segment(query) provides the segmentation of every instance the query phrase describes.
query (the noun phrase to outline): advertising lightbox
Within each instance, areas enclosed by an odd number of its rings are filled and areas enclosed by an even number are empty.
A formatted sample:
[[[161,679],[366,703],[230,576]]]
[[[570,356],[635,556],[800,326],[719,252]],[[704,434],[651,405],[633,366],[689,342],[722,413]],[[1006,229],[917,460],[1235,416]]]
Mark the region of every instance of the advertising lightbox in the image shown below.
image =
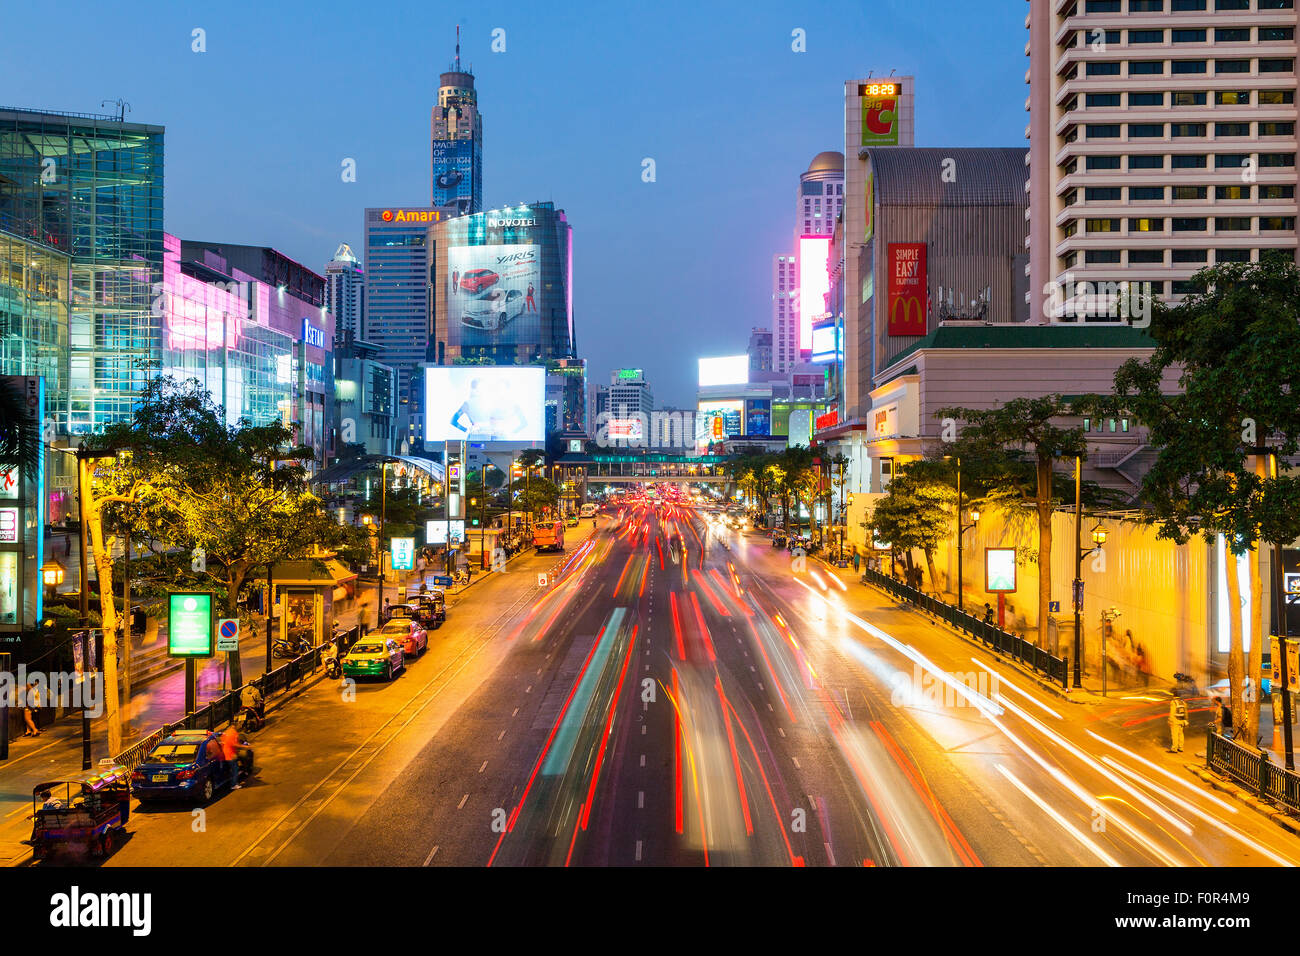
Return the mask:
[[[449,345],[501,345],[532,341],[537,339],[541,310],[560,304],[546,302],[542,294],[541,267],[541,246],[534,244],[452,246],[447,253],[447,330]]]
[[[445,519],[431,519],[426,522],[426,543],[430,545],[440,545],[448,543],[448,533],[450,533],[451,544],[460,544],[464,539],[464,519],[453,519],[449,522]]]
[[[538,442],[545,440],[545,369],[537,366],[425,366],[425,442],[461,441],[493,441]]]
[[[888,295],[887,332],[888,336],[924,336],[927,331],[927,247],[925,243],[889,243],[887,255],[889,275]]]
[[[843,356],[843,340],[842,329],[834,325],[815,326],[812,331],[811,361],[815,363],[828,363],[833,362]]]
[[[879,82],[859,85],[862,124],[860,146],[899,146],[899,103],[902,91],[901,82]]]
[[[748,384],[749,358],[747,354],[738,355],[706,358],[698,359],[699,376],[698,385],[704,387],[719,385]]]
[[[804,235],[799,239],[799,265],[800,283],[799,292],[800,350],[812,349],[812,323],[814,318],[826,314],[826,298],[830,290],[828,264],[830,237]]]
[[[415,539],[411,537],[393,537],[391,541],[391,566],[393,570],[414,570]]]
[[[697,442],[706,445],[711,442],[721,441],[743,435],[743,420],[745,412],[745,402],[737,400],[699,402],[697,409]]]
[[[213,593],[209,592],[176,592],[169,595],[168,614],[168,655],[174,657],[211,657],[215,654],[214,607]]]
[[[1012,548],[1004,548],[986,547],[985,552],[986,586],[985,591],[991,593],[1013,593],[1017,590],[1016,569],[1016,550]]]

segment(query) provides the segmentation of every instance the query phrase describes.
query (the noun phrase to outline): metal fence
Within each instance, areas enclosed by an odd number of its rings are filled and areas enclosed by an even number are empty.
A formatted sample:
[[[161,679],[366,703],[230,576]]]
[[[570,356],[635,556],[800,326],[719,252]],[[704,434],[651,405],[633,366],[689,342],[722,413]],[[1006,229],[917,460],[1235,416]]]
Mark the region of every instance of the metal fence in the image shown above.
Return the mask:
[[[1067,658],[1057,657],[1016,635],[978,618],[948,603],[941,601],[875,570],[865,569],[862,580],[880,587],[896,598],[911,604],[980,641],[996,651],[1032,668],[1063,687],[1068,688],[1069,671]]]
[[[305,654],[290,660],[276,669],[250,680],[244,685],[208,703],[174,722],[166,724],[114,757],[114,764],[133,770],[142,763],[147,755],[162,739],[179,730],[205,729],[210,731],[232,720],[238,712],[241,692],[247,686],[257,687],[265,700],[286,691],[303,681],[321,666],[324,645],[313,648]],[[356,642],[367,631],[364,624],[342,633],[342,652]]]
[[[1260,797],[1273,802],[1293,813],[1300,814],[1300,774],[1272,763],[1268,752],[1248,747],[1217,734],[1210,727],[1207,731],[1206,766],[1212,771],[1228,777]]]

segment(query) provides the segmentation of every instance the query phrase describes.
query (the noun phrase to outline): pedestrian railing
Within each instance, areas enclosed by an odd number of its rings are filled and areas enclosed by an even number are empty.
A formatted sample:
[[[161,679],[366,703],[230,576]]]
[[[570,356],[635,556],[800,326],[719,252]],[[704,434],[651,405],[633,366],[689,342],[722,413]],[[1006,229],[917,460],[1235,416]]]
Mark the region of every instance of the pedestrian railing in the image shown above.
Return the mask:
[[[952,605],[926,594],[878,571],[869,568],[864,570],[863,581],[880,587],[896,598],[911,604],[978,640],[997,652],[1031,668],[1067,689],[1069,676],[1068,658],[1058,657],[1015,634],[1006,631]]]
[[[1208,769],[1231,779],[1257,796],[1275,803],[1293,813],[1300,814],[1300,774],[1285,769],[1271,762],[1269,752],[1249,747],[1215,733],[1212,727],[1207,730],[1206,763]]]
[[[317,646],[299,657],[292,659],[274,670],[249,680],[244,686],[233,690],[189,713],[177,721],[166,724],[114,757],[114,764],[133,771],[161,740],[179,730],[205,729],[210,731],[234,719],[239,710],[242,690],[247,686],[255,686],[266,699],[289,690],[293,685],[303,681],[321,666],[324,646]],[[365,625],[359,625],[341,634],[343,649],[349,648],[365,631]]]

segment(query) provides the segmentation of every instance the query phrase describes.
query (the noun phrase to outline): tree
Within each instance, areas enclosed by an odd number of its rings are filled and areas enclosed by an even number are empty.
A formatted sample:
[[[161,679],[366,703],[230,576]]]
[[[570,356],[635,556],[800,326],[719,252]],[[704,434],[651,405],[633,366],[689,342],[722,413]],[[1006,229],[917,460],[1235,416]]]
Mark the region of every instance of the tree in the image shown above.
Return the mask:
[[[1191,280],[1193,291],[1177,306],[1153,309],[1149,333],[1157,345],[1149,361],[1129,360],[1115,373],[1115,396],[1147,429],[1158,456],[1142,483],[1142,507],[1147,521],[1158,526],[1158,536],[1183,544],[1197,533],[1212,544],[1222,534],[1232,555],[1247,554],[1252,602],[1250,660],[1244,660],[1240,604],[1229,600],[1230,641],[1228,672],[1233,708],[1248,746],[1256,741],[1263,642],[1262,586],[1257,543],[1287,544],[1300,535],[1300,480],[1280,469],[1275,477],[1267,464],[1300,452],[1300,273],[1289,255],[1271,254],[1256,263],[1227,263],[1201,270]],[[1228,560],[1226,569],[1230,594],[1239,594],[1237,560]],[[1176,372],[1178,390],[1170,393],[1164,382]]]
[[[33,473],[39,468],[42,451],[38,428],[23,427],[28,419],[28,412],[21,386],[0,381],[0,464],[11,466],[18,465],[23,472]]]
[[[938,409],[936,417],[965,421],[959,441],[950,453],[966,459],[1004,460],[1007,450],[1023,452],[1031,456],[1034,467],[1033,489],[1013,486],[1005,490],[1017,500],[1026,503],[1031,500],[1037,515],[1039,580],[1038,621],[1038,646],[1047,648],[1049,607],[1051,596],[1051,557],[1054,466],[1057,460],[1086,456],[1086,441],[1082,427],[1064,428],[1054,423],[1057,419],[1078,415],[1074,402],[1066,402],[1060,394],[1036,398],[1016,398],[995,409],[952,407]]]
[[[933,552],[953,531],[953,509],[956,497],[955,490],[944,482],[920,476],[921,468],[916,475],[905,465],[891,479],[887,494],[878,500],[867,523],[869,530],[878,538],[889,543],[891,547],[907,549],[910,564],[910,549],[919,548],[924,553],[933,589],[939,590]]]

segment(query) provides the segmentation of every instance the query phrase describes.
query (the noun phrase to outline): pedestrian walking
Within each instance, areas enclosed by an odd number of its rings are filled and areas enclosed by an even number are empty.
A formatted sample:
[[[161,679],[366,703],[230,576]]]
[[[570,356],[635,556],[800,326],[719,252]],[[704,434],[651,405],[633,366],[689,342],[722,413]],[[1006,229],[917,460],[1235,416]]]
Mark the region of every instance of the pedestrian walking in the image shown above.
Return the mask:
[[[240,743],[238,732],[232,722],[221,736],[221,746],[223,758],[227,765],[227,769],[231,780],[232,789],[239,789],[241,785],[239,778],[238,755]]]
[[[1233,728],[1233,718],[1230,706],[1224,699],[1216,696],[1213,700],[1215,707],[1215,722],[1214,727],[1216,734],[1231,740]]]
[[[983,621],[986,624],[994,624],[994,611],[991,605],[986,602],[985,606],[985,613]]]
[[[22,736],[39,736],[41,732],[36,722],[36,711],[40,704],[39,694],[33,681],[27,680],[23,701],[23,717],[26,728]]]
[[[1186,704],[1182,698],[1175,698],[1171,701],[1168,719],[1171,741],[1169,752],[1174,753],[1182,753],[1184,746],[1184,729],[1188,723],[1188,713]]]

